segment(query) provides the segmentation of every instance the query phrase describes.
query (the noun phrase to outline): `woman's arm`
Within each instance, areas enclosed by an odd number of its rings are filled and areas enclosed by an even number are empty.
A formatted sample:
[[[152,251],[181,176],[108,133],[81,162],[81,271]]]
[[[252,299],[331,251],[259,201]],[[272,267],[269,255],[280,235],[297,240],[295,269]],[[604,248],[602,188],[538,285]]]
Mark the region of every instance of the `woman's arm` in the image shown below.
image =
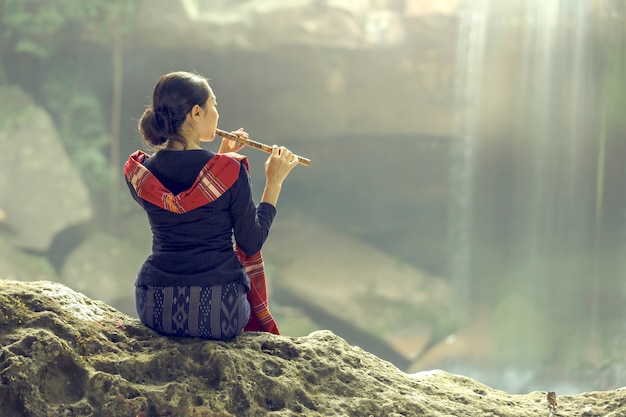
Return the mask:
[[[246,254],[253,255],[259,252],[269,233],[269,230],[276,214],[275,206],[263,202],[256,206],[253,201],[251,189],[250,178],[246,168],[242,163],[239,178],[230,190],[231,194],[231,203],[230,207],[233,225],[233,230],[236,243]]]

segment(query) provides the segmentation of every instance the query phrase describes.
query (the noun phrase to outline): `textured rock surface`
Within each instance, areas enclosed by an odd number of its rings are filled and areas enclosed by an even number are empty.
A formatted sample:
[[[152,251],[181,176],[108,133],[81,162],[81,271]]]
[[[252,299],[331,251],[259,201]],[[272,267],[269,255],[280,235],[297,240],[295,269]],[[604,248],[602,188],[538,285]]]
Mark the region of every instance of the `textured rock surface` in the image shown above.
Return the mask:
[[[231,341],[219,342],[161,337],[125,315],[103,303],[92,300],[60,284],[44,281],[36,282],[0,281],[0,406],[4,416],[221,416],[386,416],[548,416],[546,393],[538,392],[521,395],[510,395],[463,377],[437,371],[407,375],[385,362],[327,331],[321,331],[299,338],[253,333],[244,334]],[[626,389],[588,393],[573,396],[557,396],[559,416],[621,416],[626,414]]]

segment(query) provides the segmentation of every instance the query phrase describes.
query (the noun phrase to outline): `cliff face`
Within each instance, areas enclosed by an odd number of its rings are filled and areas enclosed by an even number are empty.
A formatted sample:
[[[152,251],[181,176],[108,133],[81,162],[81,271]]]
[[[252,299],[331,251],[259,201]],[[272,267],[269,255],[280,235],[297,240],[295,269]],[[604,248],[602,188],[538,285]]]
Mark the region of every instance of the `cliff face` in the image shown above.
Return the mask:
[[[0,406],[3,416],[221,416],[394,416],[557,416],[626,416],[626,389],[557,397],[557,410],[550,414],[545,391],[513,396],[493,389],[470,379],[438,371],[406,375],[390,364],[326,331],[315,332],[306,337],[296,338],[249,332],[227,342],[220,342],[162,337],[104,303],[92,300],[60,284],[43,281],[34,282],[0,281]]]

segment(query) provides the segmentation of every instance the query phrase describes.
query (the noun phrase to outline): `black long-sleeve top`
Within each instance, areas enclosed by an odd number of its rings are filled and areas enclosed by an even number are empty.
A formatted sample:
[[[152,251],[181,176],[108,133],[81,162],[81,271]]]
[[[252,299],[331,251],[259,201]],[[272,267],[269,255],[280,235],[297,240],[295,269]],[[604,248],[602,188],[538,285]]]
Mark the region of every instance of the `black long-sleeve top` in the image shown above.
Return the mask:
[[[127,182],[132,196],[146,211],[153,236],[152,252],[139,269],[136,285],[170,286],[207,285],[222,284],[239,280],[249,289],[249,280],[233,249],[233,237],[239,248],[249,255],[258,253],[267,237],[276,212],[275,206],[262,202],[257,206],[253,203],[250,176],[242,163],[237,182],[216,200],[184,214],[170,212],[139,197],[131,184]],[[176,151],[162,150],[144,161],[143,165],[150,170],[163,186],[176,195],[191,188],[203,167],[215,154],[205,150]]]

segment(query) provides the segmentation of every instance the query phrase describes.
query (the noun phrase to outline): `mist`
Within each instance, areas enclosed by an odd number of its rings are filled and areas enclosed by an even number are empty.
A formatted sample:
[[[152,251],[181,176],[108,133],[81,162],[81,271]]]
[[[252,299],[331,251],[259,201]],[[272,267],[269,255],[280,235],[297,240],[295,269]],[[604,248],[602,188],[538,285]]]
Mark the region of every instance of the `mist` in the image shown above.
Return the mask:
[[[282,145],[311,160],[310,167],[298,166],[285,182],[267,249],[271,306],[286,336],[298,337],[316,329],[328,329],[410,373],[435,368],[465,375],[511,393],[558,388],[563,394],[623,386],[626,312],[626,164],[626,11],[621,2],[581,0],[489,0],[433,2],[407,1],[302,2],[285,8],[265,0],[244,2],[162,2],[161,8],[139,1],[115,22],[95,19],[104,35],[93,33],[91,17],[64,17],[64,24],[44,35],[20,27],[17,6],[2,2],[0,65],[1,124],[0,183],[0,278],[56,280],[135,316],[132,294],[135,269],[150,250],[149,227],[122,182],[121,169],[130,152],[144,147],[135,127],[161,74],[176,70],[196,71],[208,77],[219,102],[220,128],[229,131],[244,127],[252,140]],[[47,146],[55,141],[73,166],[66,173],[85,184],[90,212],[53,222],[51,214],[65,210],[54,196],[38,202],[30,182],[45,183],[46,171],[58,161],[46,159]],[[48,113],[58,137],[29,137],[24,131],[30,104]],[[251,164],[255,202],[263,188],[265,153],[245,148]],[[37,221],[51,215],[47,241]],[[38,158],[24,156],[23,148],[36,145]],[[90,241],[91,255],[76,255]],[[216,152],[218,143],[205,146]]]

